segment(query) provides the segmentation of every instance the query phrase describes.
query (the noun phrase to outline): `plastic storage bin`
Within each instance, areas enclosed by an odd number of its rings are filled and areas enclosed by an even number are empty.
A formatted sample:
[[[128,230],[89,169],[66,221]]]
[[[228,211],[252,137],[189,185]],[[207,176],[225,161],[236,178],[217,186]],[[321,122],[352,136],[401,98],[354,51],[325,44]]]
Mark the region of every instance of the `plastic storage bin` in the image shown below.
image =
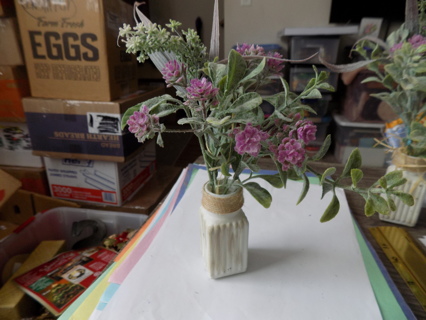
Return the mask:
[[[346,162],[351,152],[356,148],[360,150],[363,166],[384,167],[386,159],[385,148],[376,145],[377,143],[375,139],[382,140],[383,136],[382,132],[385,124],[376,123],[356,122],[349,121],[343,116],[334,114],[333,117],[336,124],[336,128],[334,134],[335,148],[334,155],[339,162]]]
[[[320,99],[302,99],[301,102],[306,105],[310,106],[316,113],[316,114],[311,113],[307,112],[306,111],[305,116],[309,117],[322,117],[326,116],[329,110],[331,99],[332,101],[332,96],[329,94],[324,94],[322,98]]]
[[[328,62],[332,63],[336,63],[340,41],[338,37],[291,37],[291,56],[292,60],[302,60],[308,58],[318,52],[318,55],[304,62],[308,64],[320,64],[319,56],[324,59]]]
[[[101,220],[105,224],[107,231],[107,236],[122,232],[128,228],[137,229],[146,221],[147,217],[146,215],[107,211],[76,208],[60,207],[37,214],[25,224],[18,228],[19,231],[12,234],[0,241],[0,274],[8,260],[16,255],[30,253],[34,250],[41,241],[50,240],[66,240],[66,250],[70,250],[73,244],[89,235],[89,230],[83,232],[78,238],[74,238],[71,234],[73,222],[82,220],[91,219]]]
[[[301,92],[306,86],[311,79],[315,77],[315,73],[312,67],[299,66],[295,66],[290,69],[290,88],[292,91]],[[328,80],[327,82],[331,85],[336,89],[338,82],[338,74],[331,72],[326,68],[322,68],[318,67],[318,72],[325,71],[330,72]]]

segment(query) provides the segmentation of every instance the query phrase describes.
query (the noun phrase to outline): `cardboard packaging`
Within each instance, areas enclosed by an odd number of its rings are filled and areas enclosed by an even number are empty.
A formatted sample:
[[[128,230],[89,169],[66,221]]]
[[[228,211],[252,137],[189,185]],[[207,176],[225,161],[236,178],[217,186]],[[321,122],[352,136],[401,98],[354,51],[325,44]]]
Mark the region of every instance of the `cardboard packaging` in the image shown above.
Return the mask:
[[[22,185],[21,189],[32,192],[45,195],[50,195],[50,193],[48,185],[46,172],[45,168],[20,167],[16,166],[1,166],[0,169],[4,171],[20,181]]]
[[[17,21],[15,17],[5,17],[0,19],[0,65],[6,66],[21,65],[25,65],[21,44],[19,33],[18,25]]]
[[[0,209],[0,220],[11,222],[18,225],[22,225],[34,217],[38,213],[54,208],[61,207],[73,207],[77,208],[81,206],[76,203],[69,201],[51,198],[51,197],[34,193],[20,189],[13,194],[10,198]]]
[[[117,46],[117,40],[119,29],[125,23],[134,25],[133,8],[130,3],[122,0],[113,1],[101,0],[88,1],[84,0],[44,1],[25,1],[15,0],[15,4],[30,83],[32,96],[44,98],[75,99],[94,101],[110,101],[135,92],[137,88],[136,59],[132,55],[125,53],[125,46]]]
[[[46,157],[67,158],[121,162],[142,146],[133,135],[127,131],[122,131],[120,126],[122,114],[129,108],[140,102],[164,93],[164,88],[160,87],[136,94],[128,98],[109,102],[100,102],[31,98],[24,98],[23,103],[31,138],[33,154]]]
[[[30,88],[25,66],[0,66],[0,121],[9,122],[25,122],[25,115],[22,103],[22,98],[30,95]]]
[[[14,0],[0,0],[0,17],[7,16],[13,16],[17,13],[15,11]]]
[[[21,185],[20,181],[15,178],[4,171],[0,169],[0,209],[11,197],[21,186]]]
[[[40,304],[22,291],[13,280],[16,277],[50,260],[64,249],[65,245],[65,241],[61,240],[57,240],[55,241],[42,241],[19,268],[12,278],[10,278],[0,290],[0,319],[17,320],[38,315],[40,310]]]
[[[114,206],[121,206],[124,202],[132,197],[152,176],[156,169],[156,164],[155,145],[154,140],[144,144],[141,149],[134,153],[127,161],[122,163],[93,160],[45,158],[45,162],[50,189],[52,197],[60,198],[70,200],[107,204]]]
[[[29,167],[35,167],[39,168],[44,166],[42,157],[32,155],[32,148],[27,123],[0,122],[0,165],[20,166]]]

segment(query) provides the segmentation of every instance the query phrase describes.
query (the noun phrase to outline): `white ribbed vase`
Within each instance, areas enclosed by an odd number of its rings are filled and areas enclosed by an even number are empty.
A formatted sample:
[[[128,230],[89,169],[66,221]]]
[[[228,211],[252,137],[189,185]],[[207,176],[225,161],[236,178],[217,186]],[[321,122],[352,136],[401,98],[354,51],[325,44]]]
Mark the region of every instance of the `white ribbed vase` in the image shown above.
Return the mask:
[[[395,202],[397,209],[388,215],[379,215],[379,218],[383,221],[394,223],[411,227],[415,226],[418,220],[422,208],[426,193],[426,185],[425,181],[426,177],[426,160],[408,156],[398,151],[396,151],[391,165],[387,168],[387,173],[396,170],[403,170],[403,177],[407,179],[407,183],[397,188],[401,191],[409,193],[413,196],[415,202],[413,206],[408,206],[398,199]]]
[[[214,279],[245,272],[247,268],[248,252],[248,234],[249,224],[246,216],[241,208],[244,202],[242,188],[238,188],[232,194],[220,195],[214,194],[209,191],[206,184],[203,189],[202,205],[200,209],[201,231],[201,247],[206,269],[210,277]]]

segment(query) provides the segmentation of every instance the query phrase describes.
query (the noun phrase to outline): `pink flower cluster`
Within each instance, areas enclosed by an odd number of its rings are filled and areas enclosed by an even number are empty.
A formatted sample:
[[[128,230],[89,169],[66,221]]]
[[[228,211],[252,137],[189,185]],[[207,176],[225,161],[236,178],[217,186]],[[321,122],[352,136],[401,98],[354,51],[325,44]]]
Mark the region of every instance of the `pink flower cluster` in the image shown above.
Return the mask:
[[[291,168],[292,164],[301,168],[305,159],[305,150],[301,142],[293,138],[285,137],[277,148],[271,148],[275,154],[277,161],[282,164],[282,169],[285,171]]]
[[[130,133],[134,133],[139,142],[143,142],[149,134],[154,132],[155,128],[159,123],[159,119],[158,116],[149,114],[149,108],[145,105],[139,110],[141,111],[136,111],[131,115],[127,121]]]
[[[175,60],[172,60],[167,62],[161,72],[163,74],[163,78],[166,82],[168,87],[170,87],[173,85],[185,86],[186,84],[185,73],[186,75],[186,65],[182,64]]]
[[[426,44],[426,37],[417,34],[408,39],[407,42],[411,44],[411,45],[414,49],[417,48],[422,45]],[[405,42],[401,42],[396,44],[390,48],[390,52],[394,52],[397,50],[401,49],[404,43]]]
[[[296,122],[295,128],[289,131],[289,136],[282,139],[279,145],[270,145],[270,149],[274,154],[278,162],[282,163],[282,169],[285,171],[289,169],[293,166],[302,167],[304,160],[305,162],[306,155],[305,146],[316,139],[316,134],[317,128],[310,120],[300,120]],[[288,126],[284,126],[282,130],[286,131],[288,130]]]
[[[264,56],[265,54],[264,48],[258,45],[253,45],[255,44],[250,45],[246,43],[244,43],[240,45],[237,45],[236,50],[239,53],[244,56],[256,55],[257,56]]]
[[[254,127],[250,124],[247,124],[243,130],[238,128],[234,130],[236,144],[234,148],[237,153],[241,155],[245,153],[255,157],[259,154],[261,147],[261,142],[266,140],[269,138],[269,134],[258,129],[258,128]]]
[[[214,88],[211,82],[207,80],[204,76],[202,79],[193,79],[190,81],[190,85],[187,89],[187,100],[184,104],[190,104],[194,102],[205,102],[210,100],[213,105],[217,105],[218,101],[216,98],[218,92],[218,88]]]
[[[281,59],[284,57],[280,53],[271,51],[267,53],[265,53],[264,47],[257,45],[244,43],[236,46],[236,51],[244,56],[262,56],[276,58],[274,59],[267,59],[267,66],[270,72],[274,74],[279,74],[284,67],[284,62],[276,59]]]

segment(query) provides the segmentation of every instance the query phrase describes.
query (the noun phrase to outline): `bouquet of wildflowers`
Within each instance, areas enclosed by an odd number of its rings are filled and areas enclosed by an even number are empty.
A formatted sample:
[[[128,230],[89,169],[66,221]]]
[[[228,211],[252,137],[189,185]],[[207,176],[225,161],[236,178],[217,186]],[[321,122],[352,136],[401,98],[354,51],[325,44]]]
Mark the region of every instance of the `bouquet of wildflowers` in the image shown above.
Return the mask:
[[[407,0],[406,13],[406,22],[398,29],[390,34],[385,41],[369,37],[361,39],[355,45],[353,50],[365,59],[357,63],[340,66],[333,66],[323,61],[329,68],[335,71],[350,71],[365,66],[376,74],[364,80],[364,82],[377,82],[382,84],[386,91],[372,95],[390,105],[396,114],[400,116],[400,121],[399,129],[387,130],[386,135],[386,144],[392,148],[410,156],[426,158],[426,36],[426,0]]]
[[[312,122],[303,118],[305,110],[315,113],[309,106],[303,105],[302,99],[321,99],[321,91],[334,89],[327,82],[328,74],[314,68],[315,76],[300,94],[291,92],[287,82],[281,77],[283,91],[264,98],[256,91],[275,77],[280,76],[285,61],[278,52],[265,52],[262,46],[243,44],[230,51],[226,60],[220,61],[207,50],[194,30],[180,30],[180,23],[172,20],[164,28],[145,20],[134,27],[125,24],[120,30],[120,36],[129,53],[136,54],[140,63],[151,57],[162,73],[167,85],[176,89],[176,96],[164,95],[144,101],[126,111],[122,120],[123,129],[126,125],[140,142],[156,137],[159,145],[163,145],[162,135],[173,131],[166,128],[160,119],[183,109],[185,116],[177,122],[186,126],[198,138],[205,164],[207,168],[211,190],[218,194],[225,194],[235,185],[243,186],[263,207],[269,207],[272,200],[271,194],[257,183],[255,179],[263,179],[277,188],[285,187],[287,179],[303,180],[304,187],[298,202],[303,200],[309,189],[309,172],[318,177],[323,188],[323,194],[334,192],[336,188],[350,189],[362,195],[366,201],[366,214],[371,215],[377,211],[385,214],[394,207],[392,195],[400,196],[406,203],[412,203],[412,196],[393,190],[394,187],[405,182],[400,172],[390,173],[369,189],[358,188],[358,182],[362,179],[361,158],[358,149],[353,152],[340,176],[336,179],[331,178],[337,169],[331,167],[323,173],[316,172],[308,163],[321,159],[326,153],[330,145],[330,137],[326,139],[318,153],[311,156],[306,150],[307,145],[315,139],[317,128]],[[265,157],[269,158],[276,164],[277,174],[271,175],[256,174],[259,170],[258,160]],[[339,212],[339,201],[335,194],[320,221],[329,221]],[[266,118],[260,106],[264,100],[274,106],[274,112]],[[244,181],[240,177],[244,169],[251,173]],[[351,181],[345,185],[346,177]]]

